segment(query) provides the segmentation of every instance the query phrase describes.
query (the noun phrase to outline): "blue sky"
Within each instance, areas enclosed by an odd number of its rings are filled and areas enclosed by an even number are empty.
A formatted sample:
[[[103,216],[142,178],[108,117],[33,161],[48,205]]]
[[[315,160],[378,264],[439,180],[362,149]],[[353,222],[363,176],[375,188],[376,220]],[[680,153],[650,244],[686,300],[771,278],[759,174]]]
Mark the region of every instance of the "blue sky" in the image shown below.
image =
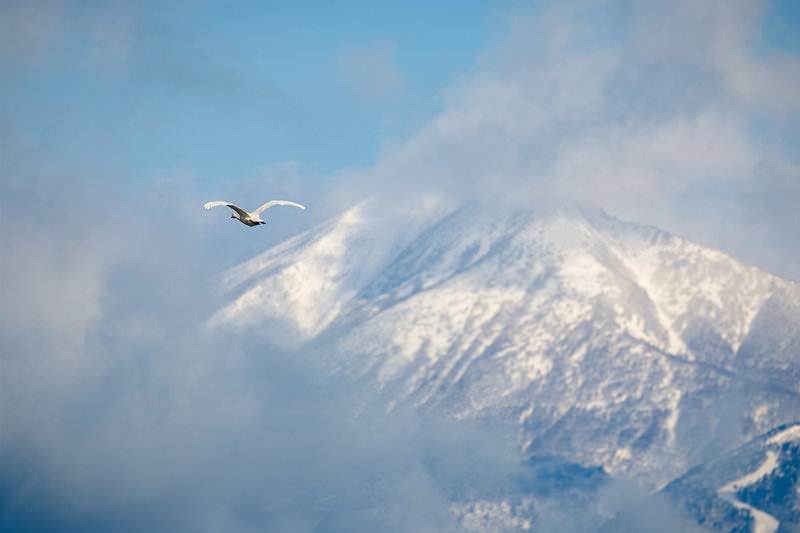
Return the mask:
[[[34,6],[4,8],[24,20],[25,16],[43,26],[37,41],[18,30],[23,43],[7,55],[3,89],[7,120],[23,136],[68,159],[93,159],[98,152],[111,159],[130,180],[148,182],[155,173],[190,172],[203,184],[255,175],[265,168],[290,163],[300,165],[309,179],[321,179],[341,169],[362,168],[374,162],[382,144],[406,138],[441,107],[440,92],[474,65],[477,56],[500,29],[501,8],[487,2],[364,2],[244,3],[234,9],[222,2],[84,4],[40,4],[39,9],[51,12],[36,15]]]
[[[3,131],[15,140],[47,154],[47,158],[95,168],[120,190],[146,191],[167,179],[179,179],[197,195],[243,194],[234,184],[267,179],[271,185],[293,182],[287,191],[334,186],[344,173],[375,174],[390,156],[424,135],[425,127],[447,115],[461,96],[485,82],[503,62],[519,61],[506,51],[514,28],[529,25],[532,38],[515,46],[529,48],[530,61],[520,63],[517,73],[502,72],[505,82],[518,84],[524,76],[536,75],[537,61],[556,56],[542,36],[554,39],[558,2],[377,2],[365,0],[354,2],[244,2],[234,9],[222,2],[85,3],[62,1],[5,3],[3,8],[2,64]],[[748,56],[726,58],[712,50],[710,64],[690,66],[681,50],[686,15],[702,26],[701,16],[681,1],[662,5],[681,6],[685,14],[673,17],[674,31],[648,51],[661,58],[661,68],[672,67],[671,84],[704,70],[703,87],[715,75],[730,76],[732,86],[721,88],[720,101],[748,90],[730,73],[735,64],[753,70],[742,77],[762,77],[761,68],[772,68],[778,53],[795,59],[800,50],[796,29],[800,24],[796,2],[777,0],[773,2],[740,2],[714,7],[723,40],[728,21]],[[564,18],[572,27],[570,54],[614,53],[624,64],[639,61],[641,69],[649,68],[635,52],[645,42],[635,29],[659,3],[607,2],[584,6]],[[796,114],[763,116],[762,109],[781,85],[787,92],[793,75],[791,65],[745,109],[730,113],[754,134],[751,141],[777,139],[785,159],[798,161]],[[624,98],[637,102],[651,89],[642,81]],[[721,239],[691,233],[687,236],[725,249]],[[688,232],[664,218],[647,221],[681,233]],[[621,70],[598,82],[608,88],[625,73]],[[635,213],[610,205],[612,213],[636,219]],[[701,95],[689,95],[686,100],[711,108]],[[622,124],[622,117],[606,118],[610,124]],[[552,15],[553,24],[541,23]]]

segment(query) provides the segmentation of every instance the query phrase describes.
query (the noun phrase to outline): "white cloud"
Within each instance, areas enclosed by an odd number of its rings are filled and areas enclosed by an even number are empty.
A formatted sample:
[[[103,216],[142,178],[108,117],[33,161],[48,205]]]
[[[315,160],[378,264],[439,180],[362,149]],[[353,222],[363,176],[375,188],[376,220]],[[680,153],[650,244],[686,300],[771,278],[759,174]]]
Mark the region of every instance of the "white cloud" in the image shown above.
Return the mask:
[[[800,112],[800,94],[794,89],[800,81],[800,58],[785,52],[768,48],[762,41],[761,26],[762,18],[770,7],[770,3],[763,0],[748,0],[696,2],[682,0],[672,3],[644,3],[634,4],[639,16],[635,30],[635,45],[643,56],[664,60],[678,59],[717,72],[723,79],[729,96],[738,99],[747,106],[781,114]]]
[[[346,530],[444,531],[452,522],[448,506],[449,488],[467,472],[491,483],[518,469],[497,433],[395,411],[389,416],[370,388],[324,375],[318,363],[329,355],[324,347],[291,353],[275,348],[263,334],[230,336],[203,327],[220,303],[212,288],[216,275],[245,242],[265,244],[264,240],[202,210],[203,199],[192,197],[182,180],[161,178],[158,186],[140,193],[118,194],[101,168],[77,168],[50,152],[18,141],[5,146],[0,187],[0,369],[0,528],[10,530],[54,530],[95,528],[105,530],[289,531]]]
[[[800,179],[795,166],[787,164],[798,147],[783,143],[780,132],[788,130],[798,135],[797,116],[798,57],[766,49],[759,27],[764,8],[760,2],[680,2],[635,3],[628,9],[610,5],[619,37],[611,39],[589,6],[552,4],[512,21],[508,35],[480,58],[478,69],[446,92],[444,109],[405,144],[385,154],[373,171],[396,199],[426,188],[463,200],[522,203],[564,201],[590,202],[623,217],[655,225],[730,252],[776,273],[800,278],[800,270],[792,267],[800,257],[800,246],[794,241],[777,243],[774,251],[756,257],[747,243],[754,226],[782,235],[779,218],[755,212],[742,201],[748,195],[780,196],[776,189]],[[742,210],[734,224],[729,218],[733,206]],[[781,177],[766,181],[767,169]]]

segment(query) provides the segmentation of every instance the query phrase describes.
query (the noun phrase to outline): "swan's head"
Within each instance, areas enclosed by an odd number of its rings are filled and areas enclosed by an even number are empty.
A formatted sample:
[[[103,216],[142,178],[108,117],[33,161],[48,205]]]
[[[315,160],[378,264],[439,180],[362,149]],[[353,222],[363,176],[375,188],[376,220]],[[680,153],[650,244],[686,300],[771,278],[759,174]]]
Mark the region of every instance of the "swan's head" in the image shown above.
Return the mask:
[[[236,213],[234,212],[235,213],[231,213],[231,218],[238,218]]]

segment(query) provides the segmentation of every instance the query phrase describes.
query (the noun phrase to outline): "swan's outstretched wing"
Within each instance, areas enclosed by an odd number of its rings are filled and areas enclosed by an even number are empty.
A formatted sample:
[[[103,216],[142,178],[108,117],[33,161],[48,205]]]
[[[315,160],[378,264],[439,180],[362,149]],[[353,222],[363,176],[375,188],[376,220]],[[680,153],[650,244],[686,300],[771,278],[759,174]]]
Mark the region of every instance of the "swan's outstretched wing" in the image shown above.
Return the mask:
[[[222,201],[211,201],[204,204],[204,209],[210,209],[214,207],[221,206],[226,206],[232,209],[237,212],[240,216],[244,218],[249,217],[248,213],[239,207],[234,204],[228,202]]]
[[[276,205],[280,205],[293,206],[305,210],[305,206],[294,202],[282,200],[272,200],[267,202],[252,212],[253,216],[259,216],[262,212],[271,207]]]

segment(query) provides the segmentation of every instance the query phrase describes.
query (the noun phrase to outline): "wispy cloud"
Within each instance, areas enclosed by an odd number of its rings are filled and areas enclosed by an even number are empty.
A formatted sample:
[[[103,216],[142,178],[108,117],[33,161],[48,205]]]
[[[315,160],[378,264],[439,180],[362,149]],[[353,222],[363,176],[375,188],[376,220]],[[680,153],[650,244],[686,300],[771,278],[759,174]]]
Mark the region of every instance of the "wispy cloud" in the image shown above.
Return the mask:
[[[394,56],[396,49],[397,43],[387,42],[374,42],[368,45],[359,47],[351,46],[343,48],[340,52],[338,58],[338,65],[340,80],[345,90],[357,97],[363,99],[372,104],[384,104],[399,96],[405,85],[405,80],[402,73],[395,63]]]
[[[389,415],[368,386],[337,379],[320,370],[319,359],[331,356],[323,350],[284,351],[262,334],[229,336],[204,326],[221,302],[211,287],[228,256],[226,249],[210,246],[206,230],[235,249],[235,238],[224,238],[219,218],[200,219],[202,200],[186,192],[178,179],[160,191],[130,195],[102,185],[104,176],[71,167],[59,157],[38,150],[32,159],[21,145],[13,151],[15,164],[4,164],[0,214],[2,225],[0,324],[0,457],[0,527],[7,529],[157,530],[390,531],[445,531],[453,524],[448,505],[450,485],[463,473],[482,469],[486,476],[500,476],[518,467],[496,432],[398,410]]]
[[[767,199],[796,194],[792,186],[800,177],[795,163],[798,108],[794,88],[799,80],[800,57],[767,48],[760,24],[763,7],[756,2],[708,3],[672,2],[608,9],[620,38],[609,38],[604,24],[598,23],[591,8],[553,3],[512,21],[508,35],[481,57],[477,70],[446,93],[444,110],[407,142],[386,154],[373,170],[393,192],[436,190],[448,197],[522,203],[572,201],[595,204],[619,216],[659,226],[726,251],[776,273],[797,278],[800,247],[794,242],[752,248],[753,231],[783,235],[794,211],[782,209],[780,215],[765,216],[756,206]]]
[[[56,0],[37,2],[26,2],[22,0],[10,0],[0,4],[0,60],[5,61],[21,62],[36,61],[42,59],[51,45],[59,35],[62,29],[61,18],[64,5]]]

